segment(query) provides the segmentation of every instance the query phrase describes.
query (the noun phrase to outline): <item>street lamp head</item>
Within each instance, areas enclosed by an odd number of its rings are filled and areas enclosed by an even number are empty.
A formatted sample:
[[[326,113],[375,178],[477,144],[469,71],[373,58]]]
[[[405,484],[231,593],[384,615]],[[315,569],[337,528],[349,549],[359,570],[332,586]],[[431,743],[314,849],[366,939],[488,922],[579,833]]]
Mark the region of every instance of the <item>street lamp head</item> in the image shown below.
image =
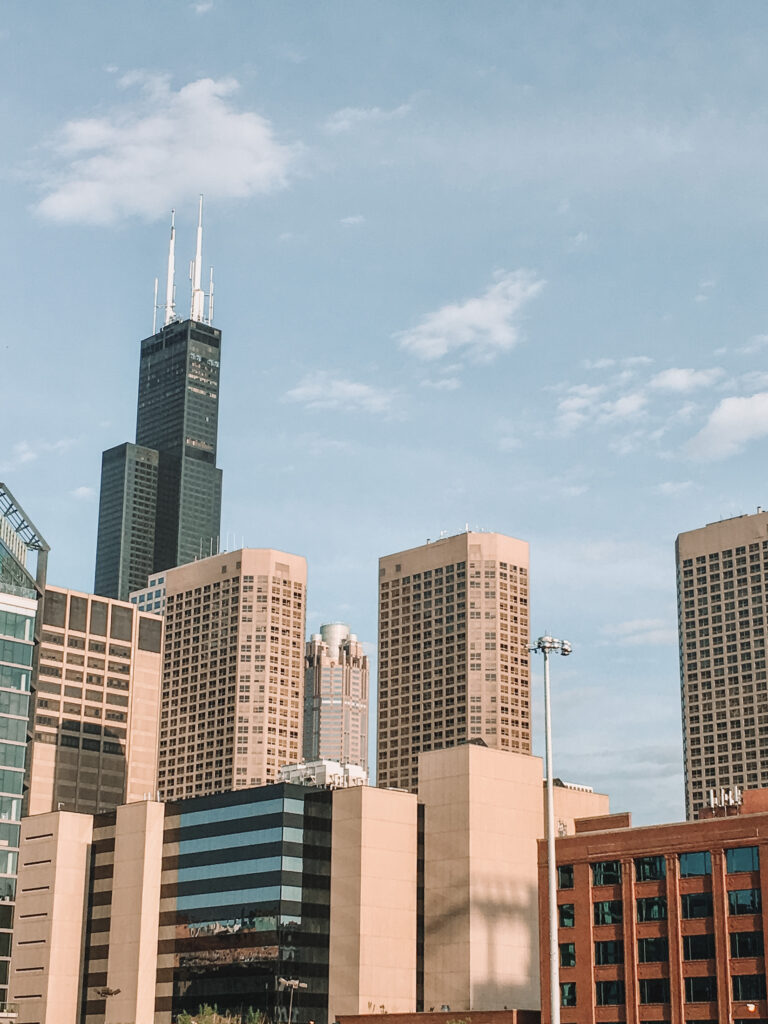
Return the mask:
[[[546,654],[557,650],[561,655],[566,656],[572,653],[572,644],[568,641],[562,640],[546,635],[538,638],[531,650],[540,651]]]
[[[538,638],[535,645],[536,649],[542,651],[548,651],[556,649],[559,641],[553,637],[548,635],[546,635]]]

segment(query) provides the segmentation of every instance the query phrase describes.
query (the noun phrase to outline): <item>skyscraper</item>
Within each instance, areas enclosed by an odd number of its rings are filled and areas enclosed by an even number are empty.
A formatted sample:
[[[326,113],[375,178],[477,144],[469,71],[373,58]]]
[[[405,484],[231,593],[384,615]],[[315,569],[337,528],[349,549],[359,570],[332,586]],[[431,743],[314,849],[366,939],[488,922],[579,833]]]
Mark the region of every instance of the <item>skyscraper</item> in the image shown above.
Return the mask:
[[[498,534],[467,532],[379,559],[379,659],[377,784],[416,791],[419,752],[453,746],[466,740],[482,739],[487,746],[522,753],[531,753],[530,717],[528,543]]]
[[[126,442],[102,453],[102,477],[95,587],[96,594],[113,596],[125,600],[130,592],[145,586],[154,563],[155,531],[157,508],[157,481],[159,456],[158,451]]]
[[[219,550],[222,472],[216,467],[221,333],[213,325],[213,283],[211,278],[207,316],[200,282],[202,262],[202,203],[201,199],[197,236],[197,249],[192,271],[193,283],[190,317],[183,321],[176,315],[174,295],[175,229],[172,221],[164,326],[141,342],[136,444],[121,444],[103,454],[95,585],[96,593],[126,601],[130,592],[146,586],[148,576]]]
[[[334,623],[321,626],[319,634],[314,634],[306,645],[304,703],[304,761],[328,760],[360,766],[368,770],[368,715],[369,663],[361,645],[345,623]]]
[[[300,760],[302,748],[302,704],[306,594],[306,559],[271,549],[244,549],[217,555],[167,571],[163,687],[160,735],[159,787],[161,799],[178,799],[278,781],[280,767]]]
[[[765,589],[768,582],[768,513],[758,509],[757,513],[723,520],[679,535],[676,544],[678,613],[686,806],[689,821],[708,800],[709,789],[765,786],[768,782],[768,686],[766,675],[765,632]]]

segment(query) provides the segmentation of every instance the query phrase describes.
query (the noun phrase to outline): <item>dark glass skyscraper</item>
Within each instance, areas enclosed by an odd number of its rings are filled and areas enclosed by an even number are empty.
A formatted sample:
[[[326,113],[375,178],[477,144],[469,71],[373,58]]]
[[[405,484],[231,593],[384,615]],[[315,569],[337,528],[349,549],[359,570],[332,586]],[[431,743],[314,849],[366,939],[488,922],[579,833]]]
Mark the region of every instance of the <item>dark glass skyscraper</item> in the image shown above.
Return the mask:
[[[221,332],[209,325],[188,320],[168,324],[158,333],[141,342],[141,351],[136,443],[159,452],[155,525],[153,572],[161,571],[217,552],[220,527],[222,472],[216,466]]]
[[[141,342],[136,444],[122,444],[103,453],[95,582],[96,594],[126,600],[131,591],[145,586],[149,575],[219,551],[222,474],[216,465],[221,332],[211,325],[212,303],[209,296],[207,319],[204,314],[204,297],[199,285],[203,219],[199,221],[196,259],[193,265],[192,315],[182,322],[176,315],[173,303],[173,277],[175,232],[172,224],[165,325]]]

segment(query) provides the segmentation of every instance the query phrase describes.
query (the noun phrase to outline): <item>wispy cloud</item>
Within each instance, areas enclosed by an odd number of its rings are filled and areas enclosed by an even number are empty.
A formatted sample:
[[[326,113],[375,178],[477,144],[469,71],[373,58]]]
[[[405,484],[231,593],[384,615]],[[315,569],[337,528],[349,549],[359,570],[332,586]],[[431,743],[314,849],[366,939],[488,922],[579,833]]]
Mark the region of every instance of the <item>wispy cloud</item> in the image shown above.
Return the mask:
[[[421,386],[438,391],[453,391],[458,390],[461,386],[461,381],[456,377],[446,377],[438,379],[425,379],[421,381]]]
[[[469,299],[459,304],[450,304],[424,316],[416,327],[393,335],[401,348],[425,360],[439,359],[449,353],[466,354],[478,361],[486,361],[515,346],[520,341],[519,320],[524,306],[541,291],[546,283],[529,270],[522,269],[511,272],[500,271],[495,274],[493,282],[481,296]]]
[[[361,215],[352,215],[341,218],[340,223],[346,226],[358,226],[365,223],[365,217]]]
[[[768,334],[759,334],[751,337],[744,345],[739,347],[737,351],[742,354],[754,354],[763,350],[768,344]]]
[[[696,389],[710,387],[717,383],[724,375],[725,371],[720,368],[697,370],[689,368],[670,368],[659,373],[650,380],[650,386],[659,390],[685,393]]]
[[[602,632],[612,640],[605,642],[629,646],[646,645],[665,645],[677,643],[677,632],[675,628],[669,625],[668,619],[635,619],[604,627]]]
[[[195,14],[202,15],[210,12],[214,8],[214,4],[213,0],[196,0],[191,5]]]
[[[682,481],[666,481],[659,484],[654,488],[655,492],[661,495],[669,497],[675,497],[689,490],[693,485],[692,481],[688,480]]]
[[[573,253],[584,250],[588,246],[589,240],[588,232],[580,231],[568,238],[566,246],[566,251]]]
[[[200,191],[212,198],[243,198],[285,188],[302,148],[278,142],[269,120],[252,111],[238,111],[231,100],[239,85],[234,79],[198,79],[174,91],[167,76],[134,71],[120,79],[120,86],[127,91],[138,89],[138,94],[102,116],[68,121],[51,145],[52,166],[45,172],[45,196],[36,207],[41,215],[56,222],[110,225],[134,215],[151,220],[166,215],[171,206],[194,198]]]
[[[85,501],[90,500],[95,497],[95,491],[93,487],[83,485],[75,488],[70,492],[71,496],[78,500],[82,500]]]
[[[334,112],[325,122],[323,126],[325,131],[334,135],[349,132],[365,124],[385,122],[400,119],[406,116],[411,111],[411,103],[405,103],[395,108],[387,110],[379,107],[347,107]]]
[[[286,400],[303,404],[310,409],[361,411],[377,414],[387,414],[392,411],[394,392],[374,387],[370,385],[336,376],[328,371],[320,371],[313,374],[307,375],[293,388],[288,391],[285,396]]]
[[[570,433],[582,426],[594,423],[600,424],[613,423],[635,419],[644,414],[647,404],[647,398],[642,390],[630,391],[615,398],[607,398],[607,386],[574,385],[569,387],[565,396],[557,402],[557,424],[561,432]]]
[[[712,412],[704,426],[688,445],[688,452],[695,458],[708,461],[721,459],[737,454],[751,441],[768,436],[768,392],[761,392],[748,397],[740,397],[734,396],[723,399]]]
[[[32,462],[46,455],[58,454],[67,450],[75,443],[73,438],[63,438],[55,441],[36,440],[36,441],[22,440],[13,444],[6,452],[4,461],[0,463],[0,471],[7,472],[25,464]]]

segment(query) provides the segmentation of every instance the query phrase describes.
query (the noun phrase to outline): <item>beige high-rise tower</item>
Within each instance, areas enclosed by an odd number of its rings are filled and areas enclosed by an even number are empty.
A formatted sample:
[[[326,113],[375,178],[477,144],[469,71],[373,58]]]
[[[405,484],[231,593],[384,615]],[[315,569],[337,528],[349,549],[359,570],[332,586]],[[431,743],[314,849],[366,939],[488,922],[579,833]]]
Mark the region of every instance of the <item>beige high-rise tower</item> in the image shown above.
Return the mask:
[[[528,543],[495,533],[467,532],[379,559],[379,658],[377,784],[416,791],[418,780],[418,753],[481,738],[489,747],[530,754],[529,598]]]
[[[28,749],[26,814],[33,815],[58,809],[86,813],[111,810],[124,803],[156,797],[158,734],[162,662],[162,619],[156,615],[141,613],[132,604],[51,586],[45,589],[40,649],[34,689],[34,719]]]
[[[306,645],[304,710],[304,760],[311,761],[324,759],[346,764],[356,764],[368,770],[368,716],[369,662],[356,636],[350,633],[349,626],[342,623],[332,623],[321,626],[320,633],[313,635]]]
[[[768,746],[763,739],[768,723],[768,683],[766,679],[765,630],[765,587],[768,580],[768,512],[759,512],[724,520],[679,535],[676,544],[678,611],[686,801],[686,814],[689,821],[708,800],[710,789],[766,786],[768,782]]]
[[[166,580],[165,647],[160,741],[159,788],[161,799],[167,800],[276,782],[280,766],[300,761],[302,748],[302,705],[307,571],[305,558],[270,549],[244,549],[211,557],[167,571]]]

